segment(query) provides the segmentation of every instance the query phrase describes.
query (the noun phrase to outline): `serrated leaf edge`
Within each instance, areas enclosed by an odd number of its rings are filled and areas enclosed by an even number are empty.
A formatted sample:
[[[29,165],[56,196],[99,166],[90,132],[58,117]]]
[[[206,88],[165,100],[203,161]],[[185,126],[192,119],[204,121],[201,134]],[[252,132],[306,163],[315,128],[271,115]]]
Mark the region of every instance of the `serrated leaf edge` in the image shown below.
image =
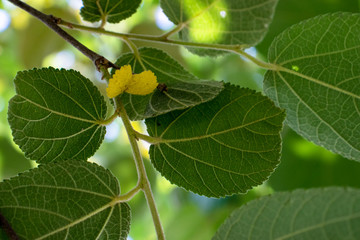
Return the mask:
[[[115,207],[124,207],[128,208],[130,220],[131,218],[131,214],[129,205],[125,202],[120,202],[114,203],[113,201],[117,197],[116,195],[112,197],[103,195],[99,195],[98,193],[94,192],[85,191],[85,192],[95,194],[93,195],[104,197],[111,199],[109,203],[82,217],[65,226],[64,226],[42,236],[36,239],[37,240],[44,239],[52,235],[70,228],[82,222],[103,211],[110,207],[111,209],[109,214],[101,230],[97,236],[101,236],[110,218]],[[24,174],[39,171],[39,169],[43,168],[50,165],[58,165],[58,162],[52,162],[45,165],[39,165],[38,167],[30,169],[20,173],[16,176],[14,176],[8,179],[4,179],[0,184],[4,184],[12,180],[22,176]],[[94,166],[101,167],[103,168],[102,166],[96,163],[92,162],[87,162]],[[117,182],[117,186],[119,190],[120,195],[120,185],[118,179],[114,177]],[[113,176],[110,170],[104,168],[105,171],[107,173],[112,176]],[[75,189],[76,191],[83,192],[80,188],[80,190]],[[127,235],[130,227],[127,227]],[[60,188],[57,186],[53,186],[53,188]],[[63,161],[59,163],[64,163]],[[70,161],[72,160],[67,160]]]
[[[282,146],[282,137],[280,133],[282,132],[284,125],[284,121],[286,114],[285,115],[285,110],[280,108],[274,104],[276,103],[271,100],[271,99],[264,95],[252,89],[247,88],[243,88],[237,85],[235,85],[231,83],[225,83],[224,86],[224,90],[226,86],[228,86],[249,90],[253,94],[259,94],[263,97],[267,98],[272,104],[275,107],[281,110],[279,113],[284,115],[283,118],[282,125],[279,132],[280,141],[278,151],[279,154],[278,163],[274,168],[269,171],[269,175],[265,178],[263,182],[266,182],[277,167],[280,163]],[[195,193],[201,196],[220,198],[221,198],[238,194],[245,194],[252,189],[250,188],[251,189],[247,189],[244,191],[240,191],[236,193],[226,194],[223,195],[221,194],[208,195],[199,193],[199,191]],[[151,162],[154,167],[161,175],[163,177],[169,181],[170,183],[182,188],[183,189],[189,192],[195,192],[192,190],[184,186],[180,186],[173,181],[172,179],[168,179],[157,166],[157,165],[154,164],[153,159],[150,158]],[[156,143],[151,145],[150,147],[149,154],[151,150],[153,147],[153,151],[155,151],[155,147],[158,147],[160,152],[162,156],[163,156],[165,160],[166,158],[160,148],[160,144],[164,141],[160,138],[159,140],[158,138]],[[183,178],[185,182],[192,186],[196,189],[198,188],[188,182],[186,178],[182,176],[183,175],[179,172],[167,161],[170,166]],[[183,113],[183,114],[188,111],[192,108],[197,106],[193,106]],[[254,187],[261,185],[262,183],[257,184],[259,185],[251,186]],[[156,139],[156,136],[152,136],[155,137]],[[176,142],[176,140],[173,141]],[[192,156],[191,159],[193,159]],[[211,189],[210,192],[212,192]]]

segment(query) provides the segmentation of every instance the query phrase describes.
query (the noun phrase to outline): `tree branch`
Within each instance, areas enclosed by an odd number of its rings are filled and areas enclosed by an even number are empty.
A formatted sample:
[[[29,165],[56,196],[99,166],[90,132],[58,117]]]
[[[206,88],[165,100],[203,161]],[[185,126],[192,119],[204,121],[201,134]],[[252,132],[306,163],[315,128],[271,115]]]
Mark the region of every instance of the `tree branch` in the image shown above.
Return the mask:
[[[117,66],[108,60],[104,57],[96,53],[85,46],[58,26],[58,24],[61,20],[51,15],[48,15],[43,13],[23,2],[19,0],[7,0],[37,18],[45,24],[56,33],[86,56],[93,62],[99,71],[102,68],[107,68],[111,67],[118,68]]]
[[[175,28],[169,32],[159,36],[145,35],[126,33],[121,33],[110,31],[103,29],[86,26],[81,25],[73,23],[60,19],[58,24],[67,28],[73,29],[106,35],[119,38],[123,40],[128,44],[127,40],[140,40],[159,43],[199,48],[208,49],[218,50],[222,51],[235,53],[240,55],[246,58],[260,67],[269,70],[279,70],[279,66],[269,63],[260,60],[246,53],[244,49],[251,47],[247,45],[225,45],[221,44],[201,43],[190,42],[177,40],[168,39],[168,35],[171,35],[177,31],[181,30],[181,27]]]
[[[13,228],[12,228],[10,224],[2,214],[0,212],[0,228],[2,228],[10,239],[13,240],[18,240],[20,239],[17,235]]]

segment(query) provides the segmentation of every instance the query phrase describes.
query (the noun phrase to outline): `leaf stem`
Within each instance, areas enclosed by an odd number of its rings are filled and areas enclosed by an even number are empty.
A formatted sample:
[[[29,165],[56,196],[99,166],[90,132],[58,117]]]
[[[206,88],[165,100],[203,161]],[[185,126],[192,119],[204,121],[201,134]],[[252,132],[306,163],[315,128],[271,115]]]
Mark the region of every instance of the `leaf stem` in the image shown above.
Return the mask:
[[[121,202],[125,202],[129,201],[141,190],[141,186],[140,181],[134,188],[125,194],[115,197],[112,202],[112,205],[114,205]]]
[[[103,125],[108,125],[112,123],[119,115],[119,113],[120,112],[116,111],[107,119],[98,121],[98,124]]]
[[[129,140],[133,153],[133,155],[138,174],[139,179],[139,183],[143,191],[149,207],[151,213],[157,236],[159,240],[165,240],[165,236],[155,202],[154,197],[152,193],[150,183],[148,179],[144,164],[140,152],[137,142],[137,138],[135,134],[134,135],[135,131],[132,126],[130,120],[122,103],[119,97],[116,97],[116,103],[118,108],[123,122],[128,135]]]
[[[274,64],[268,63],[260,60],[255,57],[254,57],[244,51],[245,50],[240,49],[236,49],[238,50],[234,50],[234,52],[240,55],[241,55],[254,63],[258,66],[265,69],[271,70],[275,70],[275,71],[279,70],[279,66]]]
[[[156,144],[161,142],[161,139],[160,138],[152,137],[148,135],[143,134],[135,130],[134,129],[134,134],[136,138],[143,140],[151,144]]]
[[[82,44],[77,40],[66,32],[60,27],[58,25],[61,20],[51,15],[48,15],[43,13],[23,2],[19,0],[8,0],[12,3],[40,20],[61,37],[73,46],[86,56],[94,63],[98,70],[103,66],[107,67],[112,67],[116,66],[104,57],[96,53],[88,48]]]

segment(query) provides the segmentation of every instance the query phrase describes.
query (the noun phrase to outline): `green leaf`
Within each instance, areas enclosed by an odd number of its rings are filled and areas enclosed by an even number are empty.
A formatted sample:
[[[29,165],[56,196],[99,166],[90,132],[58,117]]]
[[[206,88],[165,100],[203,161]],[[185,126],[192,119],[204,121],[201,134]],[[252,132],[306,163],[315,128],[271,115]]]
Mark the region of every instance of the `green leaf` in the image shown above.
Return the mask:
[[[199,194],[211,197],[217,197],[245,192],[252,187],[261,184],[270,174],[279,163],[281,144],[280,132],[284,118],[284,112],[275,106],[269,99],[254,91],[225,84],[225,89],[212,101],[181,111],[177,111],[146,120],[146,124],[150,135],[158,139],[158,142],[150,146],[150,158],[156,169],[172,183]]]
[[[94,154],[100,145],[105,135],[105,126],[101,125],[102,120],[106,117],[106,104],[103,97],[98,90],[89,79],[83,77],[80,73],[73,70],[59,70],[52,68],[45,68],[19,72],[14,80],[17,94],[9,101],[8,119],[13,135],[15,143],[18,145],[28,158],[35,160],[41,163],[71,159],[78,160],[85,160]]]
[[[297,190],[291,193],[287,192],[279,193],[252,201],[232,213],[231,215],[218,230],[212,240],[227,240],[250,239],[254,240],[291,239],[313,240],[332,239],[342,239],[353,240],[360,239],[360,205],[358,204],[360,200],[360,190],[347,188],[333,188],[302,190]]]
[[[8,239],[10,238],[8,237],[6,231],[5,233],[5,229],[4,231],[1,227],[0,230],[0,239],[5,240],[10,240],[12,239]]]
[[[141,48],[139,52],[142,62],[146,69],[155,73],[158,82],[166,84],[168,90],[163,92],[156,90],[151,94],[143,96],[124,93],[121,97],[127,112],[131,120],[139,120],[160,115],[175,110],[188,108],[210,100],[217,96],[223,89],[223,85],[221,82],[205,80],[201,80],[186,71],[179,63],[164,52],[160,50],[151,48]],[[116,63],[118,66],[131,65],[134,73],[139,73],[145,70],[133,54],[129,53],[122,56]]]
[[[360,69],[359,61],[360,57],[360,14],[336,13],[317,17],[295,25],[278,36],[271,45],[268,58],[270,62],[280,66],[278,71],[267,71],[264,82],[264,91],[279,107],[287,109],[287,123],[298,133],[307,139],[345,157],[356,160],[360,160]]]
[[[47,164],[0,183],[0,211],[10,223],[12,227],[21,239],[126,239],[129,230],[130,220],[130,207],[125,203],[113,203],[114,198],[120,194],[120,188],[117,179],[107,170],[93,163],[70,160],[65,162]]]
[[[184,29],[178,33],[182,40],[198,43],[206,43],[230,45],[246,45],[253,46],[260,42],[265,35],[272,20],[277,2],[277,0],[187,0],[181,1],[161,0],[160,4],[168,18],[176,25],[185,24]],[[215,55],[220,53],[212,50],[196,49],[190,49],[195,53],[202,55]]]
[[[117,23],[129,17],[135,13],[141,2],[141,0],[87,0],[83,0],[83,6],[81,9],[80,13],[83,19],[90,22],[94,22],[102,20],[105,20],[110,23]]]

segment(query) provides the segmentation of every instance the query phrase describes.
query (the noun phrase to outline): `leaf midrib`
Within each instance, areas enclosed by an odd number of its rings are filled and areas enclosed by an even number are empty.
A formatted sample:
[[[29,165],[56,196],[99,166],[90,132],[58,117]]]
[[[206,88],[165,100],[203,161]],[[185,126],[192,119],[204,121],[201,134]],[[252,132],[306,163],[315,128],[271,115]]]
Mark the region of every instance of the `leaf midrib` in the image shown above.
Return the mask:
[[[345,53],[346,52],[355,50],[360,48],[360,46],[356,46],[352,47],[349,48],[345,49],[344,49],[328,52],[320,53],[312,55],[308,55],[295,58],[289,59],[280,63],[273,62],[275,63],[273,64],[278,64],[282,66],[288,63],[294,62],[295,61],[309,59],[319,57],[334,55],[341,53]],[[280,57],[279,55],[278,57]]]
[[[109,0],[107,0],[106,8],[105,11],[105,15],[109,16],[111,15],[110,13],[115,9],[122,3],[123,3],[123,0],[118,0],[116,4],[110,9],[109,10],[107,9],[109,5]],[[118,14],[122,14],[124,11],[122,12],[116,14]],[[113,15],[117,15],[115,14],[113,14]],[[127,11],[129,10],[124,10]]]
[[[265,121],[272,118],[282,114],[282,112],[278,112],[277,114],[265,117],[248,123],[243,125],[231,128],[225,130],[199,136],[187,138],[166,139],[163,138],[164,131],[159,138],[157,144],[165,143],[180,142],[191,141],[198,140],[202,139],[209,138],[223,134],[240,129],[244,128],[253,124],[255,124],[262,121]],[[276,134],[275,134],[273,135],[278,135]]]
[[[97,119],[88,111],[83,106],[67,93],[55,86],[50,82],[40,76],[38,79],[50,86],[57,91],[69,99],[78,106],[88,115],[95,120]],[[45,99],[42,95],[42,94],[35,86],[31,84],[27,81],[21,78],[18,78],[19,81],[21,81],[30,86],[41,96],[44,102],[47,106],[47,103]],[[65,78],[68,82],[70,86],[71,85],[65,73]],[[83,79],[80,79],[80,80],[84,85]],[[17,94],[20,96],[26,98],[20,94]],[[86,84],[85,87],[88,91]],[[76,78],[77,76],[73,74]],[[58,80],[56,76],[56,80]],[[96,111],[97,113],[97,110]]]
[[[17,189],[21,189],[23,188],[27,189],[29,187],[44,188],[57,189],[73,191],[78,192],[87,193],[93,195],[94,195],[105,198],[112,199],[113,197],[108,195],[102,194],[95,192],[89,191],[84,189],[68,187],[57,186],[47,185],[41,185],[31,184],[27,184],[27,185],[15,187],[14,186],[11,190]]]
[[[55,137],[51,138],[39,137],[33,137],[25,135],[27,139],[35,140],[48,141],[54,141],[67,140],[71,138],[73,138],[86,132],[89,130],[90,130],[95,126],[97,126],[97,124],[93,124],[88,127],[74,133],[70,135],[62,137]]]
[[[300,229],[292,233],[276,238],[276,240],[282,240],[290,238],[303,233],[321,228],[322,228],[328,225],[351,220],[356,218],[360,218],[360,212],[356,214],[348,216],[344,216],[332,219],[331,220],[308,227]]]
[[[214,1],[202,10],[197,14],[191,18],[190,18],[184,22],[183,23],[187,25],[203,14],[205,13],[210,9],[218,2],[221,0],[216,0]],[[180,3],[181,5],[181,9],[180,16],[182,19],[183,13],[182,2]],[[181,23],[183,22],[179,22],[179,24]]]
[[[70,228],[86,220],[91,217],[96,215],[96,214],[100,213],[110,207],[112,208],[110,212],[112,212],[112,209],[116,206],[111,203],[113,202],[109,202],[109,203],[84,216],[64,226],[57,229],[42,236],[35,239],[36,240],[41,240],[46,238],[52,235],[62,231]]]
[[[259,173],[267,171],[271,172],[272,171],[267,169],[263,169],[260,171],[256,171],[249,173],[242,173],[236,172],[232,170],[223,168],[220,166],[214,165],[201,159],[197,158],[194,157],[182,151],[167,143],[166,142],[166,146],[167,146],[176,152],[192,160],[192,161],[200,163],[210,167],[215,168],[224,172],[225,172],[240,176],[245,176],[250,178],[251,175],[259,174]],[[161,149],[160,145],[158,148]],[[252,179],[254,182],[256,181]]]
[[[276,72],[277,75],[281,76],[280,72],[285,72],[290,74],[295,75],[301,78],[305,79],[309,81],[317,84],[328,88],[341,93],[357,99],[360,99],[360,95],[357,95],[353,93],[337,87],[327,83],[323,82],[320,80],[306,75],[284,67],[278,65],[278,69]],[[284,81],[287,83],[285,80]]]
[[[47,209],[33,208],[35,207],[21,206],[3,205],[2,204],[1,209],[7,209],[5,208],[12,209],[21,209],[28,210],[32,211],[43,212],[49,215],[53,215],[63,219],[70,222],[73,221],[67,217],[60,214],[56,212],[51,211]]]
[[[34,102],[27,98],[21,95],[17,95],[22,98],[28,102],[34,105],[35,106],[52,113],[63,117],[72,119],[84,122],[86,122],[94,124],[100,124],[96,121],[82,118],[67,114],[56,111],[47,107],[46,107]]]

